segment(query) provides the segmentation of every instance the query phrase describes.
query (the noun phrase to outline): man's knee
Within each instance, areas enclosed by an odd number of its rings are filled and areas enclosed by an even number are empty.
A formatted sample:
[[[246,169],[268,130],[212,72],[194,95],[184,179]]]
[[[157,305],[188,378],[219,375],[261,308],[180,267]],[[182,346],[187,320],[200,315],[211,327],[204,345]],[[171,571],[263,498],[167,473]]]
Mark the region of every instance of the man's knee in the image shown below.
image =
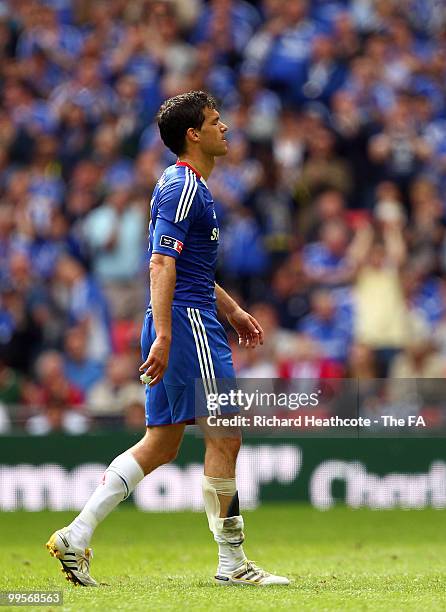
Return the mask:
[[[160,465],[166,464],[171,462],[175,460],[178,454],[179,446],[176,442],[170,444],[164,445],[153,444],[151,441],[147,445],[147,455],[149,455]]]
[[[151,469],[171,462],[175,460],[177,456],[180,444],[177,440],[165,440],[161,441],[156,439],[148,433],[141,440],[138,445],[138,455],[142,462]]]
[[[241,437],[237,437],[217,438],[212,438],[207,440],[207,447],[208,451],[213,452],[219,453],[225,456],[234,460],[237,458],[241,445]]]
[[[233,438],[229,438],[227,439],[227,443],[228,453],[235,458],[237,457],[240,450],[241,444],[241,437],[237,437]]]
[[[175,460],[178,454],[178,447],[173,447],[168,449],[164,449],[159,453],[159,457],[160,465],[166,464],[171,462]]]

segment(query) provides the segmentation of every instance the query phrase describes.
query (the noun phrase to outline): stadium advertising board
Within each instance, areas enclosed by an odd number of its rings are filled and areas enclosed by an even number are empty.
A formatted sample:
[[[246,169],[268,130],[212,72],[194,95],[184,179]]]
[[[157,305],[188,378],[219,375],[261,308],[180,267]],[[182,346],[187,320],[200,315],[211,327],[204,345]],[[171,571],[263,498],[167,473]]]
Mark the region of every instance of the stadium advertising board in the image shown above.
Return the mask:
[[[380,509],[401,508],[446,508],[446,452],[443,440],[438,438],[382,439],[248,438],[241,451],[238,463],[239,494],[244,508],[253,508],[267,501],[291,501],[308,502],[323,511],[337,504]],[[80,510],[100,480],[109,460],[138,439],[138,435],[109,433],[78,437],[58,435],[37,438],[6,436],[1,438],[0,453],[0,510]],[[187,435],[180,454],[175,463],[161,467],[139,484],[129,501],[144,511],[202,510],[201,482],[203,449],[201,440],[192,435]]]

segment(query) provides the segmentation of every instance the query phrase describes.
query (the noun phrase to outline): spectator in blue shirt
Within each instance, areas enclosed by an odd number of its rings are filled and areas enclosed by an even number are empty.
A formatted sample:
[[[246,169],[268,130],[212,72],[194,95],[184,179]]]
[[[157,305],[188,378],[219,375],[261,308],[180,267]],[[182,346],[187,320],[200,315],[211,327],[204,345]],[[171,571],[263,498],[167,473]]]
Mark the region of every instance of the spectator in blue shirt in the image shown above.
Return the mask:
[[[138,273],[143,245],[145,239],[144,226],[144,216],[138,206],[132,203],[130,190],[125,185],[120,188],[116,187],[109,195],[103,205],[93,210],[88,216],[84,225],[84,235],[93,258],[93,270],[101,282],[124,281],[133,280]],[[127,248],[130,243],[132,248]]]
[[[76,66],[76,70],[70,79],[66,80],[58,87],[54,89],[49,99],[49,104],[52,112],[60,121],[60,113],[65,104],[69,101],[83,108],[90,125],[95,126],[111,111],[115,96],[115,92],[104,80],[99,61],[95,58],[90,58],[86,57]]]
[[[295,77],[290,85],[291,91],[291,99],[294,104],[299,105],[311,101],[316,101],[321,102],[328,106],[334,93],[343,85],[346,73],[345,69],[336,57],[336,49],[332,38],[325,35],[319,35],[314,39],[312,47],[311,57],[303,63],[300,70],[296,73]]]
[[[320,231],[320,241],[311,243],[304,246],[303,255],[304,271],[311,282],[317,285],[332,286],[332,287],[342,285],[352,280],[354,272],[354,268],[348,257],[349,233],[346,224],[340,220],[331,220],[322,225]]]
[[[67,255],[62,255],[58,261],[55,270],[54,298],[62,311],[66,313],[67,325],[82,325],[87,335],[87,352],[88,358],[101,361],[105,360],[112,350],[111,337],[110,317],[108,305],[100,288],[95,280],[87,274],[83,266],[73,258]]]
[[[265,249],[259,227],[254,217],[248,209],[241,209],[236,216],[231,214],[227,229],[221,233],[223,262],[226,273],[239,283],[241,292],[249,293],[251,280],[255,283],[255,278],[265,274],[269,266],[269,259]]]
[[[17,54],[19,58],[27,58],[37,49],[43,50],[51,62],[65,69],[71,68],[81,53],[83,42],[83,38],[79,29],[69,25],[58,23],[56,14],[52,8],[41,4],[32,7],[25,22],[25,28],[19,39],[17,47]]]
[[[88,358],[87,353],[87,336],[85,330],[82,326],[76,326],[68,329],[65,335],[64,344],[64,369],[66,377],[70,383],[81,390],[86,395],[90,388],[104,376],[104,365],[100,361]]]
[[[297,327],[298,331],[305,334],[310,337],[320,345],[324,357],[332,359],[341,363],[344,363],[347,357],[352,340],[352,326],[351,321],[344,311],[337,311],[333,295],[328,290],[318,290],[313,293],[311,300],[311,310],[309,315],[307,315]]]
[[[252,36],[255,30],[260,25],[260,16],[256,9],[249,3],[243,0],[211,0],[202,13],[194,30],[192,38],[194,43],[210,40],[219,47],[220,52],[224,52],[224,47],[221,43],[225,35],[230,37],[229,46],[226,50],[228,53],[235,52],[241,53]],[[222,59],[230,59],[230,57],[226,56],[222,53]]]
[[[307,16],[309,2],[305,0],[296,0],[282,3],[279,15],[268,23],[264,27],[251,42],[248,48],[248,57],[263,57],[263,73],[268,83],[286,95],[287,88],[293,83],[296,75],[310,55],[312,42],[317,35],[326,29],[323,25],[314,21]]]

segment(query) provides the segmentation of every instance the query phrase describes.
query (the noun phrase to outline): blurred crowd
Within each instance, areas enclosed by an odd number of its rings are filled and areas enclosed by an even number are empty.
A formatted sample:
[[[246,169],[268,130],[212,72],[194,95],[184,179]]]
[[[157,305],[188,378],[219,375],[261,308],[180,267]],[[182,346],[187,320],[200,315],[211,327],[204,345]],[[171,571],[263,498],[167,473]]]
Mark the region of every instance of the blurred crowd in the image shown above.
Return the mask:
[[[209,182],[221,228],[221,254],[217,278],[262,324],[267,335],[263,349],[242,350],[230,334],[237,374],[244,377],[323,378],[443,378],[446,373],[445,229],[446,143],[446,5],[436,0],[137,0],[0,0],[0,430],[6,431],[14,419],[33,435],[55,430],[81,433],[94,426],[98,415],[137,430],[143,427],[144,390],[138,380],[140,326],[147,302],[147,229],[150,194],[163,169],[176,160],[160,142],[154,115],[164,98],[192,89],[204,89],[216,95],[224,121],[230,126],[228,156],[219,160]]]

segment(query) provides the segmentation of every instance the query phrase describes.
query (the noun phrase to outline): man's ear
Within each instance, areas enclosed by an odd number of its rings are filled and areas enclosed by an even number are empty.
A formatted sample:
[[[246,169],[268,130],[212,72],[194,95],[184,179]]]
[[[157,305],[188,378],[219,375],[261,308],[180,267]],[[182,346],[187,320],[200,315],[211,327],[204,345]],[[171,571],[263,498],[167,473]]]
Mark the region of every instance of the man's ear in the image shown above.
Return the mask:
[[[188,128],[186,134],[189,139],[194,142],[198,142],[200,137],[199,134],[198,130],[197,130],[194,128]]]

